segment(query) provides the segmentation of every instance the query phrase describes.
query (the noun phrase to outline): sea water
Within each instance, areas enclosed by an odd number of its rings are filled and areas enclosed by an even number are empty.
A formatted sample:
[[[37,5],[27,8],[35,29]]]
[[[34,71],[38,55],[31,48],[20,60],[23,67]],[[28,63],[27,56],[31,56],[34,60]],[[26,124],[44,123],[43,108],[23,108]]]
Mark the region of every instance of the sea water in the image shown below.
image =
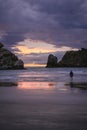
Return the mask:
[[[12,86],[10,87],[16,86],[18,88],[23,88],[25,87],[27,89],[37,89],[35,90],[40,89],[38,90],[43,89],[49,88],[49,91],[53,86],[53,90],[57,90],[59,87],[62,91],[62,88],[65,89],[67,88],[67,92],[70,88],[69,85],[73,85],[77,86],[75,87],[76,89],[78,85],[78,88],[84,88],[84,84],[86,89],[87,79],[87,68],[39,68],[35,67],[37,68],[29,67],[31,68],[27,68],[23,70],[0,70],[0,84],[1,88],[3,85],[3,87],[8,86],[8,87]],[[72,79],[70,78],[69,74],[71,70],[73,71],[74,75]]]
[[[78,130],[76,129],[82,130],[86,130],[87,128],[87,68],[42,68],[37,67],[35,68],[31,67],[23,70],[0,70],[0,130],[17,130],[21,129],[22,130],[34,130],[38,129],[49,130],[59,130],[57,129],[64,130]],[[70,78],[69,74],[71,70],[73,71],[74,75],[72,79]]]
[[[28,68],[23,70],[0,70],[0,82],[2,81],[6,81],[11,82],[9,81],[16,82],[21,82],[19,81],[24,82],[46,82],[50,81],[55,82],[69,82],[70,77],[69,76],[69,72],[72,70],[74,74],[74,78],[73,76],[75,82],[86,82],[87,80],[87,68],[43,68],[39,67],[41,68],[35,67],[37,68],[33,67]]]

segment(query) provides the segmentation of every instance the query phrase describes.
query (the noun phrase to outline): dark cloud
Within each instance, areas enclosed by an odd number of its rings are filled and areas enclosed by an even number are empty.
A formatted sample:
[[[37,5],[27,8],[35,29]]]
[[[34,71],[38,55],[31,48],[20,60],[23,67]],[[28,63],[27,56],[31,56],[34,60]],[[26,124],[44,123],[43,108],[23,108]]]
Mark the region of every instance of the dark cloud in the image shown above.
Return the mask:
[[[85,0],[5,0],[7,1],[0,0],[0,35],[1,41],[7,43],[5,44],[9,44],[13,45],[18,43],[19,42],[25,40],[23,39],[30,38],[36,40],[42,40],[50,43],[55,45],[56,47],[67,46],[73,47],[76,48],[87,47],[87,37],[87,1]]]

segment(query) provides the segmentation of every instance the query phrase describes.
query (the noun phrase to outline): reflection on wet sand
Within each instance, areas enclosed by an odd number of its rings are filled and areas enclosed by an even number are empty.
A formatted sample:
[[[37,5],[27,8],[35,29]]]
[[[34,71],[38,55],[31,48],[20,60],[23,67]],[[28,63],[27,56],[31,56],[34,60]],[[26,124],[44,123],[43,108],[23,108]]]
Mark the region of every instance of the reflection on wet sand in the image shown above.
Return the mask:
[[[16,88],[20,89],[24,90],[22,89],[26,90],[24,89],[29,90],[52,90],[50,91],[54,90],[63,91],[61,92],[65,91],[63,92],[67,91],[71,91],[71,87],[74,91],[74,89],[87,90],[87,83],[81,83],[83,82],[79,83],[76,83],[72,81],[67,83],[61,82],[4,82],[0,81],[0,87],[18,87]]]
[[[17,89],[28,90],[44,90],[55,91],[59,91],[64,92],[68,90],[68,87],[65,86],[63,82],[19,82],[17,87],[19,88]]]
[[[70,86],[70,88],[77,88],[83,90],[87,90],[87,83],[86,82],[84,83],[80,82],[82,83],[80,83],[70,82],[65,84],[66,86]]]
[[[63,82],[0,82],[0,87],[17,87],[18,89],[27,90],[52,90],[50,91],[56,90],[63,91],[67,91],[68,88],[65,86]]]
[[[19,84],[15,82],[0,82],[0,87],[10,87],[17,86]]]
[[[18,88],[21,89],[26,89],[39,90],[54,90],[55,88],[55,83],[51,82],[19,82],[18,84]]]

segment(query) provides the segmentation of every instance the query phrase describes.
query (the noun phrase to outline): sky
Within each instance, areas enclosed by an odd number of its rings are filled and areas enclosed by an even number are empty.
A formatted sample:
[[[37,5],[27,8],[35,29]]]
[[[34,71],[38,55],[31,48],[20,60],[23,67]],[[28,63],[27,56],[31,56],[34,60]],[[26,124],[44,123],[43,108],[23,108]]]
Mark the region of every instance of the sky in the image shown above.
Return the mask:
[[[36,66],[41,65],[41,66],[46,64],[47,60],[49,54],[53,54],[57,56],[59,61],[66,51],[71,50],[76,50],[82,48],[87,48],[87,0],[0,0],[0,42],[4,43],[5,46],[23,60],[26,66]]]

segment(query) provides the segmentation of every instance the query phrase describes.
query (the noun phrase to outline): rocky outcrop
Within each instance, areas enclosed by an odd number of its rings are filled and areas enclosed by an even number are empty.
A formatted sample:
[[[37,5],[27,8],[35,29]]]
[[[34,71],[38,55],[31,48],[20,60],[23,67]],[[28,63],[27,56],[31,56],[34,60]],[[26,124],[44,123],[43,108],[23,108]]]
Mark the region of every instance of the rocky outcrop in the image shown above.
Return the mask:
[[[4,48],[3,44],[1,42],[0,45],[0,69],[23,69],[24,68],[24,64],[22,60],[18,59],[18,57],[14,54],[8,50]]]
[[[1,44],[0,42],[0,48],[4,47],[3,46],[2,42]]]
[[[47,67],[56,67],[57,65],[58,60],[57,57],[51,54],[48,56]]]
[[[23,69],[24,68],[24,64],[22,60],[20,59],[16,61],[14,65],[15,69]]]
[[[66,52],[62,59],[58,64],[58,66],[67,67],[87,67],[87,49],[82,48],[81,50],[75,51],[70,51]]]
[[[56,64],[55,67],[87,67],[87,49],[82,48],[81,50],[75,51],[67,51],[63,57],[61,61]],[[49,67],[51,65],[48,66],[46,67]],[[53,63],[51,63],[52,66]],[[54,67],[53,65],[52,67]]]

